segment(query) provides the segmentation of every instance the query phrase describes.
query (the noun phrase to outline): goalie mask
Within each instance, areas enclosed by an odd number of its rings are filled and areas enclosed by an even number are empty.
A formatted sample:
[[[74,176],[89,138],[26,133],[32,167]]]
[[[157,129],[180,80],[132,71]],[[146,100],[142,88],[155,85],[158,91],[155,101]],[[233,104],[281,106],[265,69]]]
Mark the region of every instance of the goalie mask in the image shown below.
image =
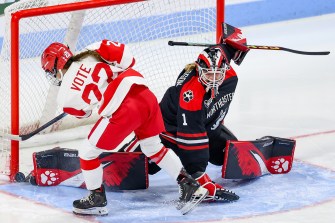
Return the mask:
[[[199,80],[206,88],[206,92],[211,91],[211,97],[214,98],[218,94],[218,90],[219,86],[224,82],[226,70],[230,68],[228,64],[227,65],[227,60],[224,51],[219,47],[210,47],[212,48],[207,48],[202,52],[200,54],[196,62],[199,76]]]
[[[63,78],[63,74],[61,71],[64,67],[66,63],[73,55],[71,51],[70,51],[68,47],[61,43],[55,42],[48,46],[44,51],[41,56],[41,61],[42,69],[46,72],[46,76],[49,81],[53,84],[59,87],[61,83]],[[57,73],[59,73],[58,77]]]

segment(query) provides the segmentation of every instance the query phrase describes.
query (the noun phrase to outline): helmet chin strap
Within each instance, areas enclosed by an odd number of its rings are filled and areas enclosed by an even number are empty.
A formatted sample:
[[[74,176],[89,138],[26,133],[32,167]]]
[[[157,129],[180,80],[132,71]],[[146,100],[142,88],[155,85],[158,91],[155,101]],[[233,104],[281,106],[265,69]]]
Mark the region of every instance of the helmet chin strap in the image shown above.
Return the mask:
[[[58,85],[60,86],[61,83],[63,79],[64,75],[61,69],[59,69],[58,72],[60,73],[60,77]],[[57,80],[57,77],[56,78]]]
[[[61,80],[62,82],[62,80],[64,76],[64,75],[61,69],[58,70],[61,75],[60,81]]]

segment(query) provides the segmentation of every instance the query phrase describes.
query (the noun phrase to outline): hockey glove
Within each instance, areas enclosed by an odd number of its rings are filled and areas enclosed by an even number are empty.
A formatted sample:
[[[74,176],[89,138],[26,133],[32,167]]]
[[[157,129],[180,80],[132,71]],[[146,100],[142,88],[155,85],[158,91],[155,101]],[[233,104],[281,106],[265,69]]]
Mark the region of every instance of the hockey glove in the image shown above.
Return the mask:
[[[221,38],[221,43],[225,43],[233,52],[232,59],[235,63],[235,64],[240,65],[242,62],[244,58],[249,51],[250,50],[247,46],[247,41],[245,37],[243,35],[241,30],[237,28],[226,23],[223,23],[222,26],[223,32],[224,30],[223,35]]]
[[[128,46],[125,45],[125,44],[107,40],[102,40],[100,47],[96,50],[103,59],[110,64],[112,64],[115,66],[125,70],[126,69],[133,66],[135,63],[135,59],[132,54]]]

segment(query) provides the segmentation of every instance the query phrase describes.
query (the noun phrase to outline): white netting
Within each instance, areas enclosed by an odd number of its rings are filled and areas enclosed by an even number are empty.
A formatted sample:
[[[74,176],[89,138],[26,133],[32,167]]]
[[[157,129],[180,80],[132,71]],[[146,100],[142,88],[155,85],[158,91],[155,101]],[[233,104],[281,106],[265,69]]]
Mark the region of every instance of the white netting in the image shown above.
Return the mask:
[[[151,88],[158,98],[162,97],[167,87],[173,84],[178,74],[186,64],[195,60],[198,53],[203,49],[195,47],[172,47],[167,44],[168,40],[215,43],[216,17],[216,0],[152,0],[147,1],[86,10],[84,20],[78,37],[74,41],[76,52],[89,44],[106,38],[112,40],[125,43],[131,47],[137,62],[135,68],[146,77]],[[50,15],[25,18],[20,21],[20,34],[19,49],[20,59],[19,76],[20,134],[25,134],[37,128],[42,123],[51,119],[62,111],[53,107],[55,103],[50,92],[50,86],[44,77],[44,74],[40,66],[40,54],[51,42],[67,42],[69,37],[69,25],[74,12],[67,12]],[[0,132],[9,133],[11,124],[10,115],[10,33],[9,26],[11,13],[24,8],[31,8],[70,2],[71,1],[41,0],[21,1],[6,9],[6,29],[1,52],[0,65],[2,70],[0,77]],[[0,139],[0,171],[6,170],[9,153],[9,141]],[[76,119],[68,117],[61,124],[51,130],[66,128],[76,126],[80,124]],[[42,122],[43,117],[49,117]],[[51,99],[47,98],[50,93]]]

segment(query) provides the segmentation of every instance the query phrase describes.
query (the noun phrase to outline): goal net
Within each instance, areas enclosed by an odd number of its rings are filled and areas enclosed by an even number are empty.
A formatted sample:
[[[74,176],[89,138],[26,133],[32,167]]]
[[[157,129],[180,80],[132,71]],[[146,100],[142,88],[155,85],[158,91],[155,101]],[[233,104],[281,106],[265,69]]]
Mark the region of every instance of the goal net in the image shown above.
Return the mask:
[[[67,44],[73,52],[79,51],[91,43],[106,39],[124,43],[129,45],[136,59],[136,64],[134,68],[143,74],[147,80],[152,90],[160,100],[167,88],[173,84],[177,76],[186,64],[193,62],[202,49],[198,47],[168,46],[168,40],[191,42],[198,42],[215,43],[217,38],[217,7],[223,8],[223,0],[151,0],[147,1],[137,0],[97,0],[93,1],[67,0],[21,0],[5,9],[5,35],[2,42],[0,62],[1,71],[0,80],[0,173],[7,176],[11,179],[19,170],[20,164],[25,161],[19,159],[19,151],[25,142],[12,141],[1,137],[4,134],[24,135],[36,129],[62,112],[56,105],[56,97],[58,88],[50,85],[47,81],[40,64],[40,55],[45,48],[53,42],[61,42]],[[68,117],[47,129],[43,134],[91,124],[96,120],[97,115],[87,120],[81,121],[72,117]],[[46,143],[42,139],[39,143]]]

